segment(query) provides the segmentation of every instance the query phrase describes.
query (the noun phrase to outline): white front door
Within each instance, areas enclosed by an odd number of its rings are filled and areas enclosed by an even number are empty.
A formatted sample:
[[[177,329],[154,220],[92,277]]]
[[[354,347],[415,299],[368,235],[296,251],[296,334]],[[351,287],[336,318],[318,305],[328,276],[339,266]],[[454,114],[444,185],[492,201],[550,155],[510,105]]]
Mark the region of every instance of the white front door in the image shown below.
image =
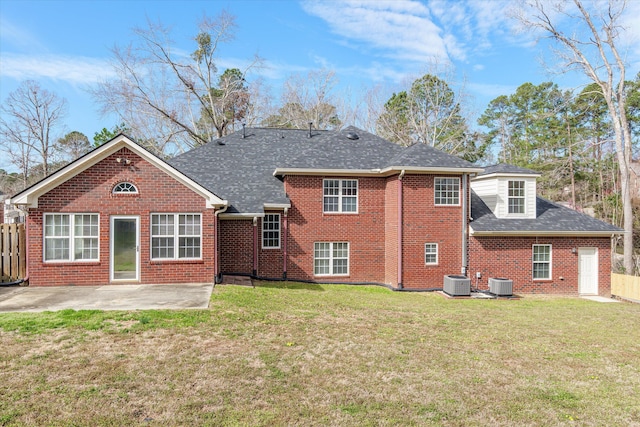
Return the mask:
[[[579,294],[598,295],[598,248],[578,248],[578,272]]]

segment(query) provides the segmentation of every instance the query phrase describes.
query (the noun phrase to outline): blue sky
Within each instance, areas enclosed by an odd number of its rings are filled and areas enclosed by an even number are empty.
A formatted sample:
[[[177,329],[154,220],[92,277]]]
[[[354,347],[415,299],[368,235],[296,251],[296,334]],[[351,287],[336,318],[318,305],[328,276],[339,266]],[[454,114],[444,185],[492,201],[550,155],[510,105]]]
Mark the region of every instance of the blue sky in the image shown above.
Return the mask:
[[[198,20],[205,14],[212,17],[224,9],[237,17],[236,39],[220,48],[220,68],[241,67],[257,52],[264,59],[266,67],[259,73],[276,95],[287,76],[325,67],[335,70],[339,83],[336,91],[349,91],[357,94],[377,84],[396,88],[428,71],[430,62],[451,63],[455,71],[454,87],[463,82],[469,97],[467,108],[479,115],[491,99],[503,94],[510,95],[521,83],[553,80],[563,87],[576,87],[585,82],[584,77],[576,74],[562,76],[550,75],[538,61],[550,51],[545,43],[535,43],[533,35],[516,33],[516,23],[506,15],[512,3],[498,0],[464,2],[440,0],[432,1],[243,1],[147,1],[125,0],[96,1],[0,0],[0,102],[25,79],[35,79],[44,88],[65,98],[70,106],[64,131],[78,130],[92,139],[94,134],[104,127],[111,128],[117,123],[114,117],[101,117],[87,89],[110,75],[109,61],[113,45],[126,45],[132,38],[132,27],[146,27],[147,20],[158,21],[173,28],[173,36],[178,46],[188,52],[193,50],[192,38],[196,33]],[[629,49],[625,50],[631,78],[640,68],[640,0],[631,0],[623,22],[631,30],[627,37]],[[0,157],[0,168],[8,168],[6,161]]]

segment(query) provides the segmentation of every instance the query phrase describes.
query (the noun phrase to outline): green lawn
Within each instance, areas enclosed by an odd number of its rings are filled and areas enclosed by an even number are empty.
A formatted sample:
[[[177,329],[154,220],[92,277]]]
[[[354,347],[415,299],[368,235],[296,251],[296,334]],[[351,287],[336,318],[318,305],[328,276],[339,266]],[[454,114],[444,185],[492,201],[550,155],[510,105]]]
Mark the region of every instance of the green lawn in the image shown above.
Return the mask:
[[[444,425],[448,426],[579,425],[609,426],[640,425],[640,303],[602,304],[575,298],[527,297],[520,300],[451,300],[434,293],[399,293],[376,287],[264,283],[257,287],[219,286],[214,289],[210,310],[118,312],[91,311],[0,315],[0,425],[245,425],[339,425]]]

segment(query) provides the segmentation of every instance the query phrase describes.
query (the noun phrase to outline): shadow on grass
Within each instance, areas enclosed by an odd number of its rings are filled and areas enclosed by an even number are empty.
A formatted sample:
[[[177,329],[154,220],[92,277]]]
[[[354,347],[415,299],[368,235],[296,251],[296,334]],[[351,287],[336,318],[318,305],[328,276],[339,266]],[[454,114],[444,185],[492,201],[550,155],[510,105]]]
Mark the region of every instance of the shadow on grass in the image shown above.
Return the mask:
[[[256,287],[297,290],[309,290],[313,291],[324,292],[325,290],[321,285],[312,283],[291,282],[265,281],[255,281],[254,283]]]

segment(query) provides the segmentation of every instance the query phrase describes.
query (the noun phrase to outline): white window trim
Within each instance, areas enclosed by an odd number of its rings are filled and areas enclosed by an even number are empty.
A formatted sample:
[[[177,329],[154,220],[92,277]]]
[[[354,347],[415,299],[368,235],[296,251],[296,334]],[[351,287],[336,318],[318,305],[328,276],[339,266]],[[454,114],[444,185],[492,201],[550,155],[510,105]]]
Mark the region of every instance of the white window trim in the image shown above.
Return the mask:
[[[43,244],[42,249],[42,259],[44,263],[67,263],[71,262],[76,263],[94,263],[100,261],[100,215],[97,213],[80,213],[76,212],[72,213],[60,213],[52,212],[43,214],[42,231]],[[97,238],[97,258],[85,259],[75,259],[75,239],[76,237],[74,232],[75,226],[75,215],[88,215],[97,216],[98,228],[97,236],[91,236],[91,238]],[[48,237],[46,235],[46,216],[62,215],[69,216],[69,235],[65,237],[63,236],[50,236],[49,239],[58,239],[65,238],[69,239],[69,258],[65,259],[46,260],[46,241]]]
[[[281,213],[265,213],[265,215],[262,219],[262,248],[267,250],[274,249],[281,249],[281,236],[282,230],[281,217]],[[272,232],[276,230],[265,230],[265,218],[270,215],[274,215],[278,219],[272,222],[278,224],[277,234],[278,232],[278,241],[277,246],[265,246],[265,239],[270,240],[265,237],[265,232]]]
[[[525,180],[513,179],[507,180],[507,197],[506,212],[508,216],[515,217],[522,217],[526,216],[526,187],[527,185]],[[524,194],[521,196],[509,196],[510,188],[510,182],[520,182],[524,184],[522,190]],[[522,201],[523,212],[519,213],[515,213],[509,212],[510,206],[510,199],[517,199]]]
[[[439,248],[438,243],[425,243],[425,258],[424,256],[425,261],[425,265],[429,266],[438,265],[439,261]],[[431,255],[435,254],[435,262],[427,262],[426,259],[427,254]],[[427,246],[435,246],[435,252],[431,252],[427,253]]]
[[[123,181],[116,184],[113,188],[112,193],[115,194],[138,194],[138,188],[132,183],[128,181]],[[126,191],[118,190],[118,186],[119,187],[126,184],[128,184],[133,191]]]
[[[313,253],[313,272],[314,276],[319,277],[345,277],[350,275],[350,246],[349,242],[331,242],[321,241],[319,242],[314,242]],[[318,243],[328,244],[330,245],[329,254],[329,274],[320,274],[316,273],[315,264],[316,259],[315,254],[316,244],[320,244]],[[334,244],[347,244],[347,273],[333,274],[334,260],[341,259],[345,258],[334,258],[333,255]]]
[[[322,202],[322,206],[323,214],[358,214],[359,210],[359,179],[329,178],[323,179],[322,194],[323,195]],[[328,181],[339,181],[338,190],[338,196],[327,196],[324,194],[325,184]],[[352,181],[356,183],[355,190],[356,188],[356,196],[345,196],[342,194],[343,188],[343,181]],[[356,201],[356,211],[342,211],[342,205],[343,197],[355,197]],[[325,197],[338,197],[338,211],[325,211]]]
[[[552,274],[552,263],[553,249],[551,244],[532,244],[532,280],[537,281],[552,280],[553,275]],[[534,261],[534,252],[535,248],[541,246],[549,246],[549,261]],[[534,266],[536,263],[540,264],[545,263],[549,265],[549,273],[548,277],[543,278],[539,277],[538,278],[534,277]]]
[[[461,206],[461,181],[460,177],[452,177],[440,176],[438,177],[434,177],[433,185],[434,197],[434,206],[440,207],[445,206],[449,207],[456,206]],[[436,181],[440,179],[453,179],[457,180],[458,186],[458,203],[437,203]]]
[[[202,219],[202,213],[196,212],[182,212],[178,213],[162,212],[155,212],[150,214],[149,223],[149,249],[150,247],[149,256],[151,261],[172,261],[195,260],[202,260],[203,252],[203,239],[202,234],[203,230]],[[153,258],[153,238],[158,236],[153,235],[153,215],[164,215],[173,216],[174,222],[174,231],[173,235],[174,247],[174,257],[163,257]],[[179,237],[200,237],[200,257],[179,257]],[[179,235],[179,217],[182,215],[190,215],[199,216],[200,220],[200,235]],[[165,235],[161,235],[163,238]]]

